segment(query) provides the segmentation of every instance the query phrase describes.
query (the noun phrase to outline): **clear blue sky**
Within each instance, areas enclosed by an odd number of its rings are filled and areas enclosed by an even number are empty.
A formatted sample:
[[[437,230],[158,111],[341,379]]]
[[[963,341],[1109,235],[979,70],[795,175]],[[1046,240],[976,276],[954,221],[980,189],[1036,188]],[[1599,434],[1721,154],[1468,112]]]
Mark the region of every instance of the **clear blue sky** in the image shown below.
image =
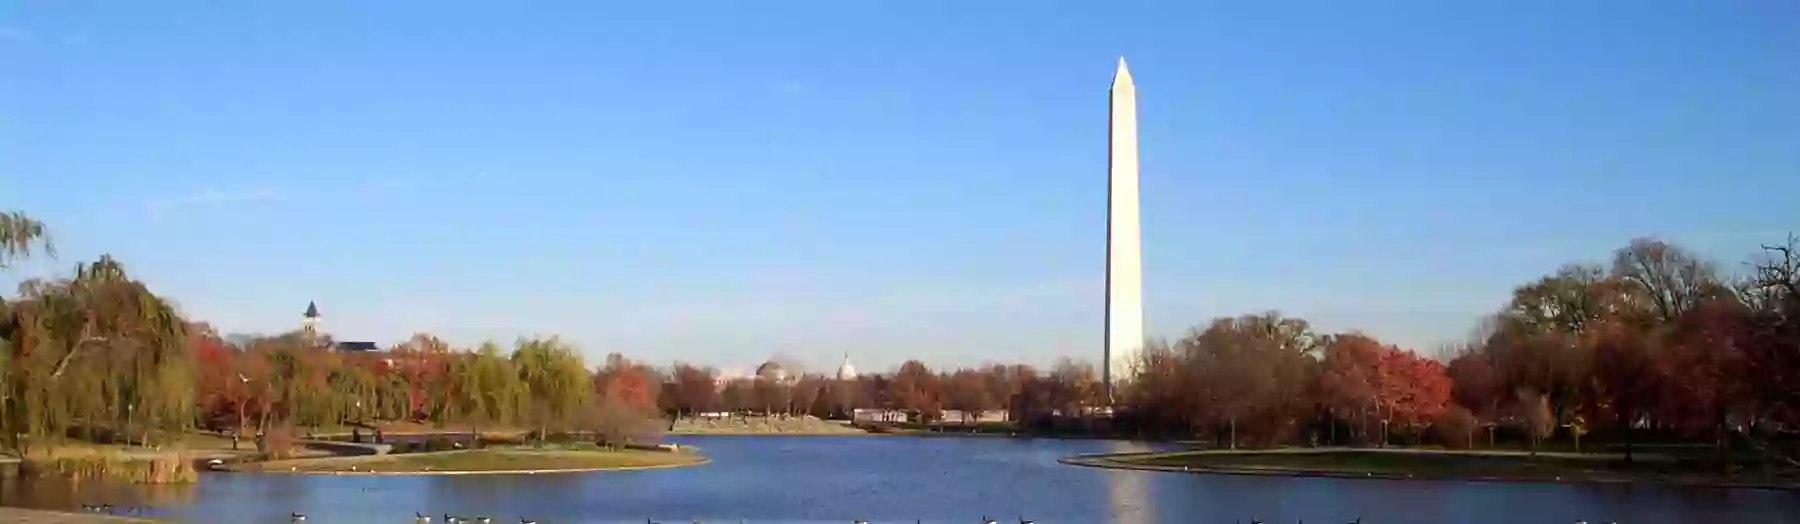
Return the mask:
[[[1148,332],[1173,336],[1211,317],[1278,307],[1329,330],[1357,328],[1412,347],[1459,339],[1515,285],[1572,260],[1599,260],[1635,235],[1658,235],[1706,252],[1733,269],[1756,245],[1800,228],[1800,5],[1783,1],[1231,2],[576,2],[322,1],[284,2],[0,0],[0,209],[24,209],[53,225],[63,256],[16,267],[5,279],[51,274],[109,251],[194,316],[236,333],[292,329],[307,301],[316,299],[338,337],[387,341],[428,330],[459,343],[558,332],[590,351],[745,368],[778,351],[825,368],[847,350],[862,368],[886,368],[909,356],[940,365],[1098,356],[1101,344],[1107,89],[1117,56],[1127,56],[1139,87]]]

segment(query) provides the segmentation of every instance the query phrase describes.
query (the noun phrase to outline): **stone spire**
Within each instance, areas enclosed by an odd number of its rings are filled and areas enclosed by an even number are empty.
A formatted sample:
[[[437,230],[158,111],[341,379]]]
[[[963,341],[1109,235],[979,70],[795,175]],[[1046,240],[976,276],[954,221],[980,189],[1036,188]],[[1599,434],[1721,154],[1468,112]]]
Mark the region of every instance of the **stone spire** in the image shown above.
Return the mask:
[[[321,316],[315,302],[309,300],[309,304],[303,314],[302,325],[302,330],[309,334],[316,334],[317,324]]]
[[[1123,57],[1120,57],[1110,91],[1107,254],[1106,271],[1105,355],[1103,372],[1107,396],[1110,401],[1118,384],[1126,379],[1132,362],[1143,343],[1142,278],[1138,145],[1135,85]]]

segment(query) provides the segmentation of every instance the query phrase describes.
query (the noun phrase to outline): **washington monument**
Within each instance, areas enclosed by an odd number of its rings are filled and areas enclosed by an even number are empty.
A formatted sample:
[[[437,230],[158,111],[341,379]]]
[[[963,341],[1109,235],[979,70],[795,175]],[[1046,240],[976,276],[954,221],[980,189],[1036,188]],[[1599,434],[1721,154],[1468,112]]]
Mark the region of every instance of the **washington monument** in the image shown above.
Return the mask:
[[[1121,56],[1110,90],[1108,224],[1106,276],[1106,342],[1103,372],[1108,401],[1117,401],[1115,387],[1128,377],[1134,360],[1143,343],[1142,274],[1138,171],[1138,149],[1135,87],[1125,62]]]

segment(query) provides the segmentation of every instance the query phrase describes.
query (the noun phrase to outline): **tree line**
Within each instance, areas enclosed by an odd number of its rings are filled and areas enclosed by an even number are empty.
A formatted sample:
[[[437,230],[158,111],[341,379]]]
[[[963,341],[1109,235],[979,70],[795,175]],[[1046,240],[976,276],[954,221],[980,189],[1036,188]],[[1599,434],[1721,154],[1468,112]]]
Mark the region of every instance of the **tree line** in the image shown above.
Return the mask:
[[[14,447],[75,437],[154,442],[196,426],[237,430],[328,426],[371,421],[412,421],[480,427],[529,428],[539,433],[586,430],[625,438],[655,432],[649,419],[721,411],[842,417],[864,408],[896,410],[916,422],[941,421],[946,415],[1005,411],[1009,420],[1033,428],[1206,439],[1223,446],[1292,444],[1379,445],[1433,442],[1454,446],[1496,445],[1501,438],[1535,447],[1545,439],[1563,437],[1577,444],[1588,433],[1626,446],[1642,438],[1709,442],[1722,454],[1734,445],[1792,462],[1800,395],[1800,262],[1795,238],[1765,247],[1735,273],[1678,246],[1651,239],[1633,240],[1602,263],[1571,264],[1520,287],[1466,342],[1423,354],[1359,332],[1319,333],[1306,320],[1269,312],[1213,320],[1172,341],[1150,340],[1134,364],[1130,380],[1106,399],[1093,364],[1064,358],[1046,371],[1015,363],[936,371],[913,359],[888,372],[846,380],[803,374],[791,380],[762,377],[722,380],[717,370],[680,362],[660,369],[614,354],[591,368],[572,345],[551,336],[459,349],[425,333],[375,353],[332,351],[328,341],[301,331],[229,344],[203,323],[190,321],[109,257],[77,265],[72,277],[25,281],[16,296],[0,302],[0,439]],[[0,214],[0,267],[50,249],[42,224],[18,213]]]
[[[1123,404],[1138,429],[1210,436],[1227,445],[1295,442],[1372,443],[1436,441],[1451,446],[1493,445],[1497,435],[1516,437],[1535,450],[1543,439],[1561,436],[1579,448],[1582,436],[1594,431],[1622,445],[1628,460],[1638,439],[1711,442],[1722,460],[1734,444],[1758,456],[1794,464],[1800,409],[1800,248],[1792,236],[1783,244],[1765,246],[1736,274],[1686,249],[1655,239],[1638,239],[1615,251],[1606,263],[1573,263],[1515,289],[1509,301],[1483,322],[1468,342],[1440,349],[1436,359],[1383,343],[1362,333],[1317,334],[1303,320],[1272,313],[1217,320],[1172,343],[1150,344]]]

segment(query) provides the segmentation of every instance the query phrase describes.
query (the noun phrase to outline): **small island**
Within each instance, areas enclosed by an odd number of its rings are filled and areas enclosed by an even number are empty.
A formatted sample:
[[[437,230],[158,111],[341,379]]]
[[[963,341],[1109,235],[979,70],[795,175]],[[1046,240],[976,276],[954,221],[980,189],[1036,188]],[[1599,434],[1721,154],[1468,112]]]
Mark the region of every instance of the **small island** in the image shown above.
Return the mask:
[[[318,474],[412,475],[499,474],[526,474],[669,468],[703,464],[708,460],[699,454],[680,451],[657,451],[634,449],[497,447],[482,449],[384,455],[292,459],[247,463],[237,467],[235,471],[258,472]]]
[[[1255,450],[1198,450],[1169,452],[1086,455],[1064,458],[1063,463],[1083,466],[1205,474],[1214,474],[1424,480],[1627,483],[1642,482],[1679,485],[1774,488],[1789,489],[1800,484],[1800,477],[1792,471],[1718,472],[1694,467],[1690,462],[1659,454],[1642,454],[1633,461],[1625,461],[1623,454],[1540,452],[1505,450],[1454,450],[1423,448],[1280,448]]]

